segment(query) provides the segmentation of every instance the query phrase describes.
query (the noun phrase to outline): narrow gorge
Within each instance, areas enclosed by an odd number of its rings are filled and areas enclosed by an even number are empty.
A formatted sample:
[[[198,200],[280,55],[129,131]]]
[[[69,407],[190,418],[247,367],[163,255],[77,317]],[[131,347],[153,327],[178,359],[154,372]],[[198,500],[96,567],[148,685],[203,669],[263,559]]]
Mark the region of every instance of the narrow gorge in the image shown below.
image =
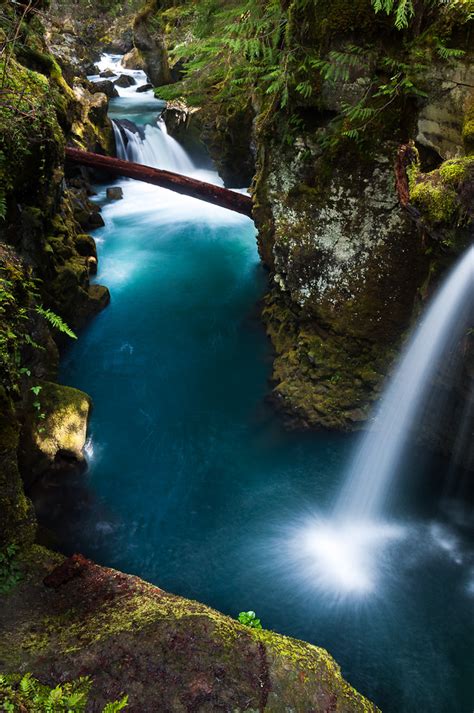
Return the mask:
[[[210,711],[309,712],[470,713],[473,707],[474,246],[474,83],[471,0],[428,1],[179,0],[40,0],[24,3],[3,0],[0,9],[0,404],[0,711]],[[85,167],[69,147],[171,172],[252,198],[252,217],[144,182]]]

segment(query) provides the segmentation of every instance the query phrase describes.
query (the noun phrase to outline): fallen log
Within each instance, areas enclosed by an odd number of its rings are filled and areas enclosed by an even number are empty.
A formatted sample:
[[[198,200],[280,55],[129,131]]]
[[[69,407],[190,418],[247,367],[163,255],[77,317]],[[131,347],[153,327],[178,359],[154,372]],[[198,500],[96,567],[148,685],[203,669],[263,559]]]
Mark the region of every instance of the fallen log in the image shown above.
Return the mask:
[[[70,161],[91,168],[106,171],[111,174],[130,178],[149,183],[185,195],[205,201],[247,216],[252,218],[252,201],[249,196],[175,173],[119,159],[66,147],[66,158]]]

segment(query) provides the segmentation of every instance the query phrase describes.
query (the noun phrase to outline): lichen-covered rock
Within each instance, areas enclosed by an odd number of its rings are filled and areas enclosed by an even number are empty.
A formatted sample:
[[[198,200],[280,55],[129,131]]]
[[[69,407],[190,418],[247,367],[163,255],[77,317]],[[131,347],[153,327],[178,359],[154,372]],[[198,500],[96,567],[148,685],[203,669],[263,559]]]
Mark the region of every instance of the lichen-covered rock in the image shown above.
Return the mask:
[[[314,646],[267,631],[251,629],[203,605],[167,593],[138,579],[94,564],[79,556],[64,561],[39,548],[34,548],[23,556],[28,575],[7,598],[0,612],[0,672],[30,671],[44,683],[55,683],[89,674],[93,680],[89,711],[100,711],[107,700],[128,693],[130,711],[184,713],[191,710],[212,713],[217,710],[233,712],[253,711],[263,713],[370,713],[378,709],[354,690],[342,679],[339,667],[327,652]]]
[[[402,332],[408,324],[426,264],[415,228],[399,206],[395,190],[390,146],[363,160],[353,155],[332,164],[318,147],[302,137],[296,149],[289,150],[267,141],[259,156],[260,169],[254,191],[260,253],[272,270],[273,289],[264,309],[264,316],[277,353],[274,369],[275,397],[280,406],[302,425],[353,428],[366,418],[369,405],[376,395]]]
[[[27,485],[32,484],[35,480],[51,470],[59,471],[85,467],[84,447],[86,440],[87,427],[91,406],[91,400],[85,393],[76,389],[50,382],[43,381],[32,387],[36,390],[30,392],[30,406],[23,428],[20,453],[22,472]]]
[[[75,144],[80,148],[97,153],[115,154],[115,141],[112,126],[108,114],[108,97],[105,93],[90,91],[88,85],[81,84],[74,84],[73,91],[80,107],[80,114],[72,124],[70,135]]]

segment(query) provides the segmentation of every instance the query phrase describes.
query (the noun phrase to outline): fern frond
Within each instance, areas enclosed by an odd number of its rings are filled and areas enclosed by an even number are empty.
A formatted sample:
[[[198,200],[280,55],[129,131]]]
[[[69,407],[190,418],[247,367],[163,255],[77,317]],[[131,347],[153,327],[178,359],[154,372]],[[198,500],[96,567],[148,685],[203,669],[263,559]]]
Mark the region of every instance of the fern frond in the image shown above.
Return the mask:
[[[51,310],[43,308],[41,305],[35,307],[36,312],[49,322],[52,326],[60,332],[65,334],[73,339],[77,339],[77,336],[70,328],[62,319],[62,318]]]

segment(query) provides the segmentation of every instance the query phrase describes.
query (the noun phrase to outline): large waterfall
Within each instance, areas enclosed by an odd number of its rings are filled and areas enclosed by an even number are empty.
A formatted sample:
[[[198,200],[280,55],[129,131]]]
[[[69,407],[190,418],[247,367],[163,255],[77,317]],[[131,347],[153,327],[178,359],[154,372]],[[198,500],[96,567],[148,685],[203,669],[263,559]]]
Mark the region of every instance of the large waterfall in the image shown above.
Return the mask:
[[[471,247],[450,273],[435,297],[413,335],[383,397],[372,427],[364,438],[349,470],[348,475],[337,502],[336,515],[343,519],[374,519],[380,516],[396,477],[397,469],[403,450],[416,419],[426,403],[432,379],[451,349],[457,342],[463,330],[467,330],[472,314],[466,314],[466,305],[472,305],[472,296],[474,289],[474,247]]]

